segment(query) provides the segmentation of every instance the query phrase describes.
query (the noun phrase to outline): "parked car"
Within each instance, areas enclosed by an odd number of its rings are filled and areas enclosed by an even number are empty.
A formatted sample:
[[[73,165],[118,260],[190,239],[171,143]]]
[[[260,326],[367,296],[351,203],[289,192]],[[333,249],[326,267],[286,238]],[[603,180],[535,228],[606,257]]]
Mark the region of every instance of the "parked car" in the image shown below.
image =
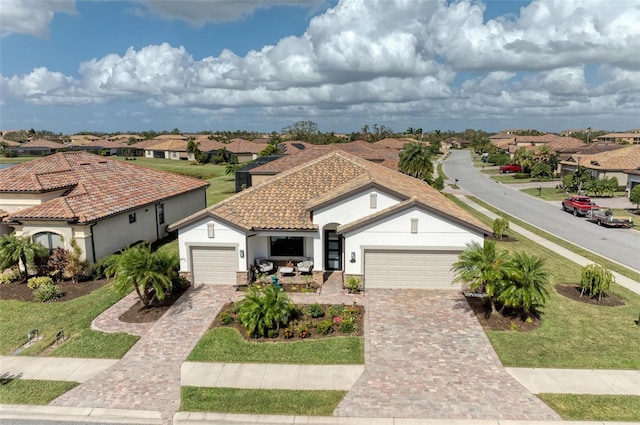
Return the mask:
[[[522,171],[522,167],[521,166],[517,164],[512,163],[510,164],[501,166],[500,168],[500,172],[503,173],[517,173]]]
[[[586,216],[590,210],[599,209],[601,208],[593,202],[592,202],[590,198],[586,196],[572,196],[565,198],[562,202],[562,210],[573,213],[574,216]]]
[[[595,223],[601,226],[609,227],[626,228],[633,228],[633,222],[631,217],[622,217],[614,216],[610,209],[605,210],[595,209],[591,209],[586,216],[587,221]]]

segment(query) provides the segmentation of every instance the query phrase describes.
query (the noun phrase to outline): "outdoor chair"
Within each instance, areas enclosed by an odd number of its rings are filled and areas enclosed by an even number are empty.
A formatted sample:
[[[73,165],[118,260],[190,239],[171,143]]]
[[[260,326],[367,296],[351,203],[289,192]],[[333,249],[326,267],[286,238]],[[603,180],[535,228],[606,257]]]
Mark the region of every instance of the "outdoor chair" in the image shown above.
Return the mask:
[[[301,262],[297,263],[297,268],[300,273],[311,273],[313,268],[313,260],[306,258]]]
[[[273,271],[274,267],[274,266],[273,262],[263,257],[259,257],[261,258],[256,258],[255,262],[259,273],[267,273]]]

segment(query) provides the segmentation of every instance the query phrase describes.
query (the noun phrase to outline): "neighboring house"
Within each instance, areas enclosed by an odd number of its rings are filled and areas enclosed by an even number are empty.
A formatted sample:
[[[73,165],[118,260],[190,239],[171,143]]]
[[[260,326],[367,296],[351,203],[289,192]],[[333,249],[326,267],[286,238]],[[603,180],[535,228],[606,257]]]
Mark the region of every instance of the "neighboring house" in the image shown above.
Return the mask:
[[[237,159],[240,164],[249,162],[256,159],[258,155],[265,147],[263,144],[258,144],[247,140],[236,138],[237,139],[232,139],[229,143],[225,145],[225,149],[229,152],[235,154]]]
[[[136,134],[117,134],[119,135],[114,135],[106,137],[107,140],[114,141],[118,141],[122,143],[128,144],[132,142],[135,143],[139,142],[144,140],[144,137],[141,136]]]
[[[105,139],[91,140],[76,140],[71,141],[70,143],[66,145],[69,151],[81,151],[108,156],[115,155],[122,155],[124,150],[126,149],[126,140],[124,143],[111,141]]]
[[[267,257],[277,263],[311,258],[314,262],[313,277],[316,282],[323,282],[324,272],[341,272],[345,276],[356,276],[363,279],[365,288],[425,288],[460,289],[460,285],[452,285],[453,276],[451,266],[470,241],[481,243],[490,230],[472,215],[422,181],[344,152],[334,151],[281,173],[270,180],[252,187],[208,208],[170,225],[169,230],[178,230],[181,270],[194,283],[215,285],[244,284],[257,258]]]
[[[145,157],[148,158],[182,160],[187,160],[188,158],[187,149],[188,141],[180,139],[170,140],[172,139],[165,139],[161,140],[155,139],[155,143],[150,143],[145,149]]]
[[[640,144],[640,132],[628,132],[624,133],[610,133],[602,135],[596,138],[596,141],[609,142],[623,143],[634,144]]]
[[[198,148],[200,152],[205,153],[209,155],[212,155],[216,153],[221,149],[225,149],[226,145],[216,140],[205,138],[200,138],[193,141],[198,144]],[[194,154],[188,152],[188,161],[196,161]],[[187,147],[189,142],[187,140]]]
[[[75,238],[87,259],[92,262],[141,240],[152,242],[165,237],[167,224],[189,215],[205,207],[207,182],[175,174],[137,166],[124,162],[82,152],[65,152],[17,165],[0,171],[0,208],[4,215],[0,227],[0,235],[14,231],[19,235],[28,235],[51,250],[59,246],[70,249],[70,239]]]
[[[640,165],[636,169],[626,170],[623,172],[627,175],[627,179],[626,192],[628,198],[632,190],[635,186],[640,185]]]
[[[627,182],[628,174],[624,171],[636,169],[640,166],[640,145],[633,145],[629,146],[624,146],[618,149],[592,154],[585,154],[582,152],[572,155],[565,161],[560,162],[561,176],[575,172],[579,166],[584,167],[588,170],[593,179],[599,179],[616,177],[620,186],[627,186]]]
[[[66,150],[68,147],[62,144],[44,139],[38,139],[23,143],[16,147],[12,148],[12,154],[19,156],[45,156],[60,151]]]
[[[410,143],[416,143],[420,141],[410,138],[399,138],[401,139],[393,138],[386,138],[380,140],[373,143],[374,146],[394,149],[399,151],[403,148],[405,144]],[[429,142],[419,142],[424,144],[429,146]],[[363,141],[367,144],[369,142]]]
[[[467,147],[471,145],[471,142],[465,139],[464,139],[457,137],[452,137],[441,141],[441,145],[443,149],[449,150],[453,148],[456,149],[462,149]]]

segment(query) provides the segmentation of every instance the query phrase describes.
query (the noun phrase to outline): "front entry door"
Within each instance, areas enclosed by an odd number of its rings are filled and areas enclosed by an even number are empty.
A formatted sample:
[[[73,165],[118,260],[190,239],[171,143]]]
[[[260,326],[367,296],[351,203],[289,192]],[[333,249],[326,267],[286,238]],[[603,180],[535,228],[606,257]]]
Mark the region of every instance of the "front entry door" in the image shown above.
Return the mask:
[[[335,230],[325,230],[325,270],[331,271],[336,270],[342,270],[342,237],[337,234]]]

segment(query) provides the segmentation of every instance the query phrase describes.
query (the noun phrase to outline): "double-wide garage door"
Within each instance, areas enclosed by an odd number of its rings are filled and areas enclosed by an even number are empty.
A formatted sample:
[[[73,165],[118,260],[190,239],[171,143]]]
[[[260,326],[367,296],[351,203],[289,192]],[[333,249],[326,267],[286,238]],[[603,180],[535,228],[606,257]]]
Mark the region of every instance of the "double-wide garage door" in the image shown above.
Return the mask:
[[[236,273],[238,265],[236,254],[236,249],[232,247],[193,247],[191,251],[193,280],[194,284],[233,285],[236,283]]]
[[[452,264],[458,260],[459,252],[443,251],[395,250],[366,250],[364,256],[364,281],[365,289],[378,288],[427,289],[459,289],[461,285],[453,285],[454,274],[450,270]]]

